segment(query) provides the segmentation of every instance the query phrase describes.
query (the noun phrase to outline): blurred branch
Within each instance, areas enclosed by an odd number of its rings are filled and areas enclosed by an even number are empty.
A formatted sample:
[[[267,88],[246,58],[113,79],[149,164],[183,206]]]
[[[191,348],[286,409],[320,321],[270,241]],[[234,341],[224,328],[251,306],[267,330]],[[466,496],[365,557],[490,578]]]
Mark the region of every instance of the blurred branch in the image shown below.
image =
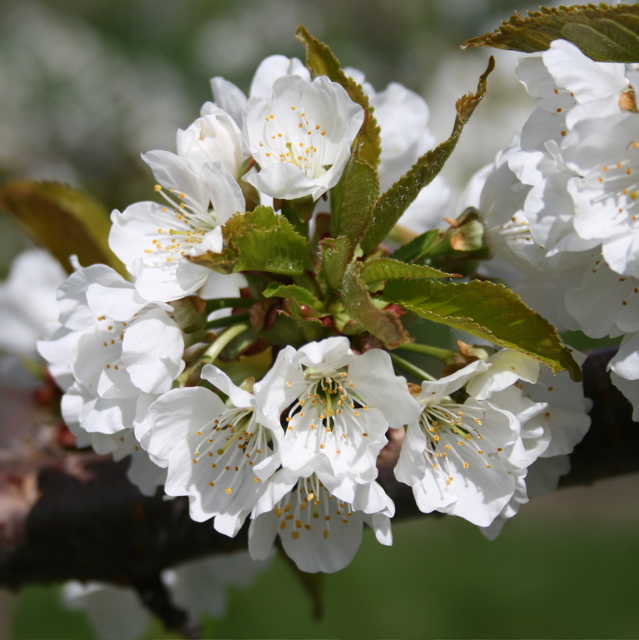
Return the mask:
[[[112,582],[135,587],[148,605],[168,627],[188,635],[194,631],[188,627],[185,615],[170,602],[158,577],[163,569],[198,557],[245,548],[247,544],[247,526],[234,539],[215,532],[210,522],[198,523],[189,518],[187,498],[165,500],[161,494],[146,498],[126,479],[127,460],[115,464],[107,457],[75,452],[52,458],[4,463],[0,474],[0,585],[15,589],[31,584],[57,582],[72,579]],[[607,350],[591,354],[584,366],[585,392],[595,402],[592,410],[593,426],[571,457],[572,471],[561,480],[562,487],[587,484],[610,477],[639,471],[639,426],[632,422],[630,405],[610,381],[605,367],[615,351]],[[379,458],[379,481],[395,502],[399,519],[419,515],[410,488],[397,482],[392,474],[401,447],[397,432],[393,432],[389,443]]]
[[[571,471],[560,480],[560,488],[582,485],[589,485],[601,480],[620,475],[639,472],[639,424],[632,421],[632,408],[629,402],[612,383],[606,367],[616,352],[617,348],[607,348],[591,353],[584,364],[584,394],[594,402],[590,413],[592,425],[582,442],[576,447],[571,457]]]

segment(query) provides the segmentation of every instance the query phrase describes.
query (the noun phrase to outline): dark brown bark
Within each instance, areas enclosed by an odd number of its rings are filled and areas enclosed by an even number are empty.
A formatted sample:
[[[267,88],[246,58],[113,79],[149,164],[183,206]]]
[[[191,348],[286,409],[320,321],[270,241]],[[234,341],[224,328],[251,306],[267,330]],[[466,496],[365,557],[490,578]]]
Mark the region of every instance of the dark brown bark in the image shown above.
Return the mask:
[[[590,413],[592,425],[584,440],[576,447],[571,457],[571,472],[561,479],[560,487],[592,484],[596,481],[624,474],[639,472],[639,424],[632,421],[632,409],[630,404],[611,382],[606,368],[616,349],[606,349],[591,354],[584,364],[584,394],[594,402]]]
[[[189,519],[187,499],[165,500],[159,493],[154,497],[144,497],[126,478],[126,460],[118,463],[92,453],[74,453],[4,463],[0,473],[0,585],[15,589],[31,584],[57,582],[73,579],[112,582],[135,587],[147,605],[170,628],[191,636],[198,632],[171,602],[159,577],[163,569],[198,557],[247,547],[247,526],[234,539],[218,534],[209,522],[197,523]],[[591,355],[584,365],[585,391],[594,403],[591,413],[593,426],[571,456],[572,471],[561,480],[561,486],[590,484],[600,479],[639,471],[639,425],[632,422],[630,405],[610,382],[605,366],[614,352],[606,351]],[[410,488],[395,481],[393,474],[400,444],[392,439],[379,458],[379,481],[394,501],[400,518],[419,515]]]

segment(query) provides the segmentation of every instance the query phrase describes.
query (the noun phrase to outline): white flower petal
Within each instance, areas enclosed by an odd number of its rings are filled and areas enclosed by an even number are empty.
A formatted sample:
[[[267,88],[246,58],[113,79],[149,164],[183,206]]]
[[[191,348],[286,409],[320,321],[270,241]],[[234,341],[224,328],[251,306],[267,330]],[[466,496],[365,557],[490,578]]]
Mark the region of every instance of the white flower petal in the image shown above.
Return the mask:
[[[182,358],[184,350],[184,341],[180,328],[163,310],[150,308],[127,328],[122,344],[122,361],[127,368],[133,384],[146,393],[162,393],[169,390],[173,382],[185,367]]]

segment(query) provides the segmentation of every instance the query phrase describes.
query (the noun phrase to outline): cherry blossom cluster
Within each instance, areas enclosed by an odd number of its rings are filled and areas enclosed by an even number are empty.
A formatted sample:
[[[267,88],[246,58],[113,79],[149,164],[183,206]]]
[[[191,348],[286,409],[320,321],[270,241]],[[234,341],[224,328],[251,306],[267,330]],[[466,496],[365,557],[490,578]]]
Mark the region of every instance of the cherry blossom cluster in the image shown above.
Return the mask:
[[[135,450],[132,479],[147,493],[162,483],[168,496],[189,495],[194,520],[213,519],[216,530],[234,536],[251,512],[250,549],[256,559],[268,558],[276,535],[292,558],[306,571],[334,571],[348,563],[358,548],[364,521],[373,527],[380,541],[390,543],[389,521],[394,505],[377,482],[376,460],[386,441],[388,427],[406,435],[395,476],[412,487],[419,507],[425,514],[435,510],[461,516],[480,526],[492,537],[527,498],[525,481],[549,471],[555,478],[566,465],[565,455],[588,427],[581,397],[565,374],[553,377],[534,360],[507,349],[478,360],[441,379],[410,386],[394,373],[389,354],[376,348],[356,356],[343,336],[296,348],[283,348],[267,375],[249,391],[235,386],[224,372],[208,363],[201,375],[212,387],[168,388],[182,369],[183,338],[163,307],[143,302],[130,284],[104,266],[78,269],[59,289],[60,320],[47,326],[48,339],[38,344],[58,382],[66,389],[61,410],[80,443],[120,457]],[[3,310],[7,320],[23,318],[32,306],[31,296],[12,299],[11,293],[30,275],[29,287],[41,301],[50,299],[63,277],[56,264],[41,251],[21,255],[7,284]],[[133,593],[111,592],[103,586],[68,585],[68,601],[95,607],[98,616],[112,597],[137,610]],[[33,318],[34,337],[51,317],[46,305]],[[191,583],[190,575],[208,571],[205,566],[185,572],[185,586]],[[31,353],[36,338],[32,338],[23,353]]]
[[[243,312],[242,301],[251,295],[255,274],[246,269],[212,271],[204,259],[229,249],[228,230],[259,204],[281,212],[286,203],[311,211],[309,237],[332,208],[332,191],[341,180],[366,114],[341,85],[320,74],[313,79],[301,62],[274,55],[260,64],[248,96],[220,77],[211,81],[216,102],[204,104],[199,118],[177,136],[177,153],[151,150],[142,157],[155,175],[157,199],[113,212],[109,246],[129,271],[127,280],[106,265],[81,266],[59,287],[59,319],[47,325],[38,349],[63,390],[62,415],[80,444],[119,458],[132,453],[131,479],[147,494],[162,486],[167,496],[188,496],[191,516],[196,522],[212,519],[215,530],[233,537],[249,519],[249,552],[254,559],[267,560],[278,535],[284,550],[304,572],[337,572],[351,561],[361,542],[364,522],[372,528],[381,544],[390,544],[394,503],[378,481],[377,462],[393,431],[393,441],[402,445],[394,476],[411,487],[421,512],[438,511],[466,518],[492,538],[530,496],[555,489],[559,476],[567,470],[567,456],[589,427],[582,387],[564,372],[554,375],[535,358],[515,349],[462,346],[457,360],[436,377],[414,367],[357,327],[357,318],[341,319],[340,311],[319,313],[314,326],[332,335],[292,346],[280,337],[269,344],[255,332],[262,301]],[[428,109],[423,100],[397,83],[377,94],[356,69],[347,72],[363,84],[382,132],[378,182],[389,189],[434,142],[427,127]],[[399,222],[436,230],[446,188],[441,181],[421,191]],[[317,302],[298,285],[280,281],[280,289],[293,289],[308,316]],[[489,216],[484,194],[481,206],[494,237],[508,224]],[[245,338],[246,344],[229,359],[223,357],[231,345]],[[182,316],[186,308],[195,309],[197,331]],[[564,247],[558,259],[545,255],[538,263],[573,259]],[[395,366],[417,375],[418,385],[397,374]],[[547,150],[520,150],[548,163]],[[445,277],[432,267],[406,264],[411,268]],[[541,77],[539,58],[532,58],[534,78]],[[530,146],[534,131],[526,131],[521,143]],[[529,242],[512,250],[527,256]],[[377,308],[371,304],[368,318],[376,318]],[[483,194],[497,178],[490,176]]]
[[[568,41],[555,40],[547,51],[522,56],[516,73],[537,105],[515,143],[500,153],[494,164],[477,174],[467,203],[477,206],[486,225],[489,243],[502,260],[486,267],[488,274],[506,279],[528,304],[551,320],[559,329],[579,330],[592,338],[624,336],[618,353],[610,363],[612,380],[633,404],[635,419],[639,418],[638,388],[639,372],[639,208],[639,120],[636,98],[639,69],[636,64],[594,62]]]

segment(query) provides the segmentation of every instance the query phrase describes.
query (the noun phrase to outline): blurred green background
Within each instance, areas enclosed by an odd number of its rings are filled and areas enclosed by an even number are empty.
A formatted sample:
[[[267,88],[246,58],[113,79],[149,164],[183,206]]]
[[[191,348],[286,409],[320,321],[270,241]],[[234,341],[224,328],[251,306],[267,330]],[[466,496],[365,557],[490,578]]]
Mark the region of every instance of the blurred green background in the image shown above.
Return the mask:
[[[475,87],[489,52],[457,49],[461,41],[492,29],[516,10],[537,9],[518,0],[249,0],[58,0],[38,3],[25,0],[0,0],[0,179],[27,178],[62,180],[87,189],[114,209],[151,196],[152,178],[138,154],[154,148],[174,150],[176,130],[196,119],[202,102],[211,99],[208,79],[219,74],[247,89],[254,69],[264,56],[276,53],[302,57],[303,51],[293,34],[300,22],[331,46],[344,65],[360,68],[379,91],[395,80],[425,96],[431,109],[431,129],[438,141],[445,139],[452,124],[454,99]],[[468,523],[452,518],[429,518],[395,524],[395,546],[383,548],[368,534],[351,567],[326,578],[325,619],[312,621],[309,603],[288,567],[280,559],[245,592],[233,588],[227,618],[208,622],[204,637],[323,638],[488,638],[626,638],[639,636],[639,621],[636,614],[639,537],[638,477],[564,491],[528,504],[495,542],[489,543]],[[490,78],[488,95],[469,124],[445,174],[455,189],[506,145],[529,113],[530,103],[513,75],[517,55],[499,51],[497,70]],[[56,587],[32,587],[15,597],[1,595],[0,634],[12,639],[93,637],[82,614],[60,609]],[[0,217],[0,269],[29,242],[5,219]],[[147,637],[169,637],[156,625]]]
[[[213,99],[208,80],[220,74],[246,90],[257,65],[265,56],[277,53],[303,58],[304,50],[293,34],[300,23],[329,44],[344,65],[361,69],[378,91],[392,81],[399,81],[427,98],[431,111],[430,127],[438,142],[447,138],[453,122],[455,99],[475,88],[490,52],[481,50],[459,51],[460,42],[491,29],[522,5],[521,0],[347,0],[233,0],[58,0],[52,1],[0,0],[0,180],[15,178],[60,180],[87,189],[111,209],[152,198],[152,176],[138,156],[149,149],[174,149],[176,129],[188,126],[198,115],[202,102]],[[489,94],[464,133],[459,150],[444,172],[459,187],[470,174],[493,159],[497,150],[509,143],[530,109],[529,99],[513,77],[517,54],[498,51],[498,67],[491,77]],[[0,219],[0,270],[25,246],[5,220]]]
[[[228,613],[223,620],[207,620],[204,638],[636,638],[639,628],[637,613],[637,586],[639,519],[637,500],[639,477],[605,481],[593,487],[564,490],[531,502],[507,525],[498,539],[488,543],[473,525],[456,518],[424,518],[394,524],[394,545],[390,548],[379,545],[369,530],[353,563],[343,571],[325,578],[325,615],[322,621],[312,620],[310,603],[287,565],[280,558],[246,590],[231,588]],[[93,638],[83,614],[61,610],[55,588],[36,587],[25,590],[16,600],[12,640],[43,638]],[[156,625],[146,638],[172,637]]]

